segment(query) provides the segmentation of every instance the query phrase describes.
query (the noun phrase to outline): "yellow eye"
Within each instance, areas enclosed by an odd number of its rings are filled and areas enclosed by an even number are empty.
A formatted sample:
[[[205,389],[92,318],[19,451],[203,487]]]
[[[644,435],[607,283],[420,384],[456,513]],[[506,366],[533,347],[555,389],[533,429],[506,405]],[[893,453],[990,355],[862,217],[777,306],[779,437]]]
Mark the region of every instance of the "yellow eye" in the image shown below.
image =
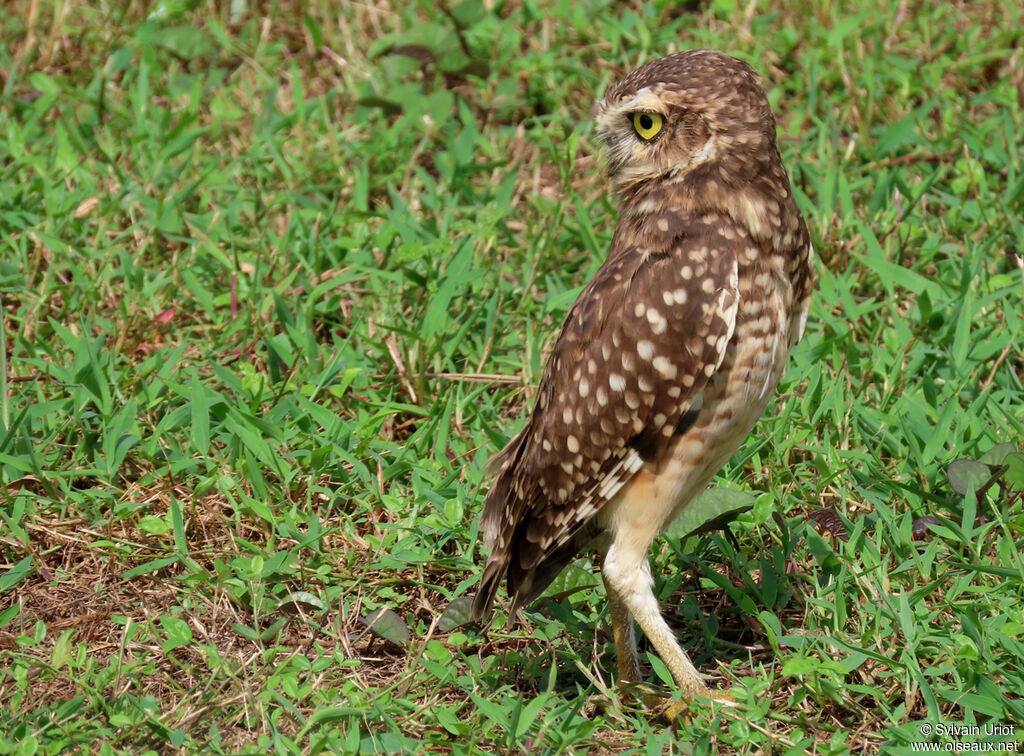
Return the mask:
[[[647,112],[637,112],[632,115],[632,123],[635,130],[638,135],[645,140],[651,140],[661,131],[663,124],[663,120],[661,115],[657,113]]]

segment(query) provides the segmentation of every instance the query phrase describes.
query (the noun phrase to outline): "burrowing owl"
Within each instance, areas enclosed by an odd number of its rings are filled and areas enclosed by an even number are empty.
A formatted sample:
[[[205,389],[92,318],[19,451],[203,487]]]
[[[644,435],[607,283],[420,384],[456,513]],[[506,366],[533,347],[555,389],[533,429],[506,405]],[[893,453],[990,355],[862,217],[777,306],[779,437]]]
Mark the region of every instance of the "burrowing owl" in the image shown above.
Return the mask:
[[[638,682],[640,671],[632,620],[636,620],[687,696],[711,693],[663,618],[652,590],[648,553],[652,540],[704,487],[745,438],[774,392],[791,348],[803,335],[812,283],[811,244],[777,148],[775,119],[752,67],[717,51],[691,50],[655,60],[630,73],[596,105],[596,132],[605,149],[604,166],[620,199],[620,217],[607,260],[571,308],[546,365],[535,406],[526,427],[492,461],[497,476],[486,498],[481,527],[490,553],[473,607],[476,618],[484,618],[504,577],[514,610],[536,598],[582,547],[594,542],[603,552],[602,575],[608,598],[621,682]]]

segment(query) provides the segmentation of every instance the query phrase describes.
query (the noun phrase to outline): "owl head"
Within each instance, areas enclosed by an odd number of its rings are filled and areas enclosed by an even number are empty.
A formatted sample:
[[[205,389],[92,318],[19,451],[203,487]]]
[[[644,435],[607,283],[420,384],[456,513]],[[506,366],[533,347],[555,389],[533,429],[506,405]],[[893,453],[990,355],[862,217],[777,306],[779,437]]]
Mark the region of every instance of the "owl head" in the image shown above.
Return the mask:
[[[775,123],[766,97],[750,65],[722,53],[709,50],[690,50],[663,57],[637,69],[612,88],[595,106],[596,132],[605,147],[602,165],[620,194],[638,189],[645,181],[662,185],[691,179],[721,181],[731,189],[749,181],[771,161],[778,161],[775,139]]]

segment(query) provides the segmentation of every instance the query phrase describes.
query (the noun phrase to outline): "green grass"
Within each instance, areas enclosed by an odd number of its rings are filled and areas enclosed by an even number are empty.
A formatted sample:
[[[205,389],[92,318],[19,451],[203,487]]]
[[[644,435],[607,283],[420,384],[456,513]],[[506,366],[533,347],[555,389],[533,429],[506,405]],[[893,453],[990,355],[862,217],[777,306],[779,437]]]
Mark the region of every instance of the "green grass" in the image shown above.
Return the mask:
[[[0,432],[0,753],[333,753],[426,751],[444,753],[910,753],[924,726],[1024,722],[1024,520],[1019,469],[984,469],[958,494],[947,477],[948,464],[1024,438],[1024,168],[1024,13],[1010,0],[947,4],[738,3],[464,2],[438,13],[435,3],[221,2],[75,3],[15,0],[0,18]],[[626,69],[673,49],[714,46],[751,61],[763,76],[780,123],[782,151],[819,254],[820,291],[776,402],[715,484],[757,493],[756,504],[724,533],[658,539],[652,552],[660,601],[698,666],[744,706],[726,710],[697,706],[673,729],[614,695],[614,658],[600,588],[537,603],[520,626],[438,624],[449,601],[474,592],[484,462],[521,424],[553,335],[580,288],[601,263],[614,227],[614,205],[597,173],[589,112],[593,100]],[[558,587],[594,584],[586,554]],[[360,620],[388,608],[391,629]],[[379,636],[407,631],[403,644]]]

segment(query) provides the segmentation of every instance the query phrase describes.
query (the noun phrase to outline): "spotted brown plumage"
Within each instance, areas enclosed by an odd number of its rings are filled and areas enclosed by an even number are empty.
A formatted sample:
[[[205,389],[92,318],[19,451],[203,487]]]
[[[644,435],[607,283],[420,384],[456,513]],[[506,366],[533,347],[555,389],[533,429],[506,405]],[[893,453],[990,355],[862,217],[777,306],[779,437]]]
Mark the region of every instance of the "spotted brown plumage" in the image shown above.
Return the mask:
[[[621,679],[637,681],[639,670],[631,617],[636,619],[685,692],[707,693],[706,686],[662,618],[652,592],[647,553],[652,540],[701,490],[742,441],[764,409],[782,373],[788,350],[802,335],[811,288],[810,241],[775,144],[775,121],[753,70],[746,64],[718,52],[698,50],[671,55],[634,70],[596,105],[597,133],[605,147],[604,166],[622,203],[609,257],[570,310],[545,368],[529,423],[491,463],[496,476],[485,502],[481,528],[490,553],[473,607],[476,617],[484,618],[503,579],[513,600],[513,610],[536,598],[578,551],[593,541],[604,552],[602,571],[611,611]]]

